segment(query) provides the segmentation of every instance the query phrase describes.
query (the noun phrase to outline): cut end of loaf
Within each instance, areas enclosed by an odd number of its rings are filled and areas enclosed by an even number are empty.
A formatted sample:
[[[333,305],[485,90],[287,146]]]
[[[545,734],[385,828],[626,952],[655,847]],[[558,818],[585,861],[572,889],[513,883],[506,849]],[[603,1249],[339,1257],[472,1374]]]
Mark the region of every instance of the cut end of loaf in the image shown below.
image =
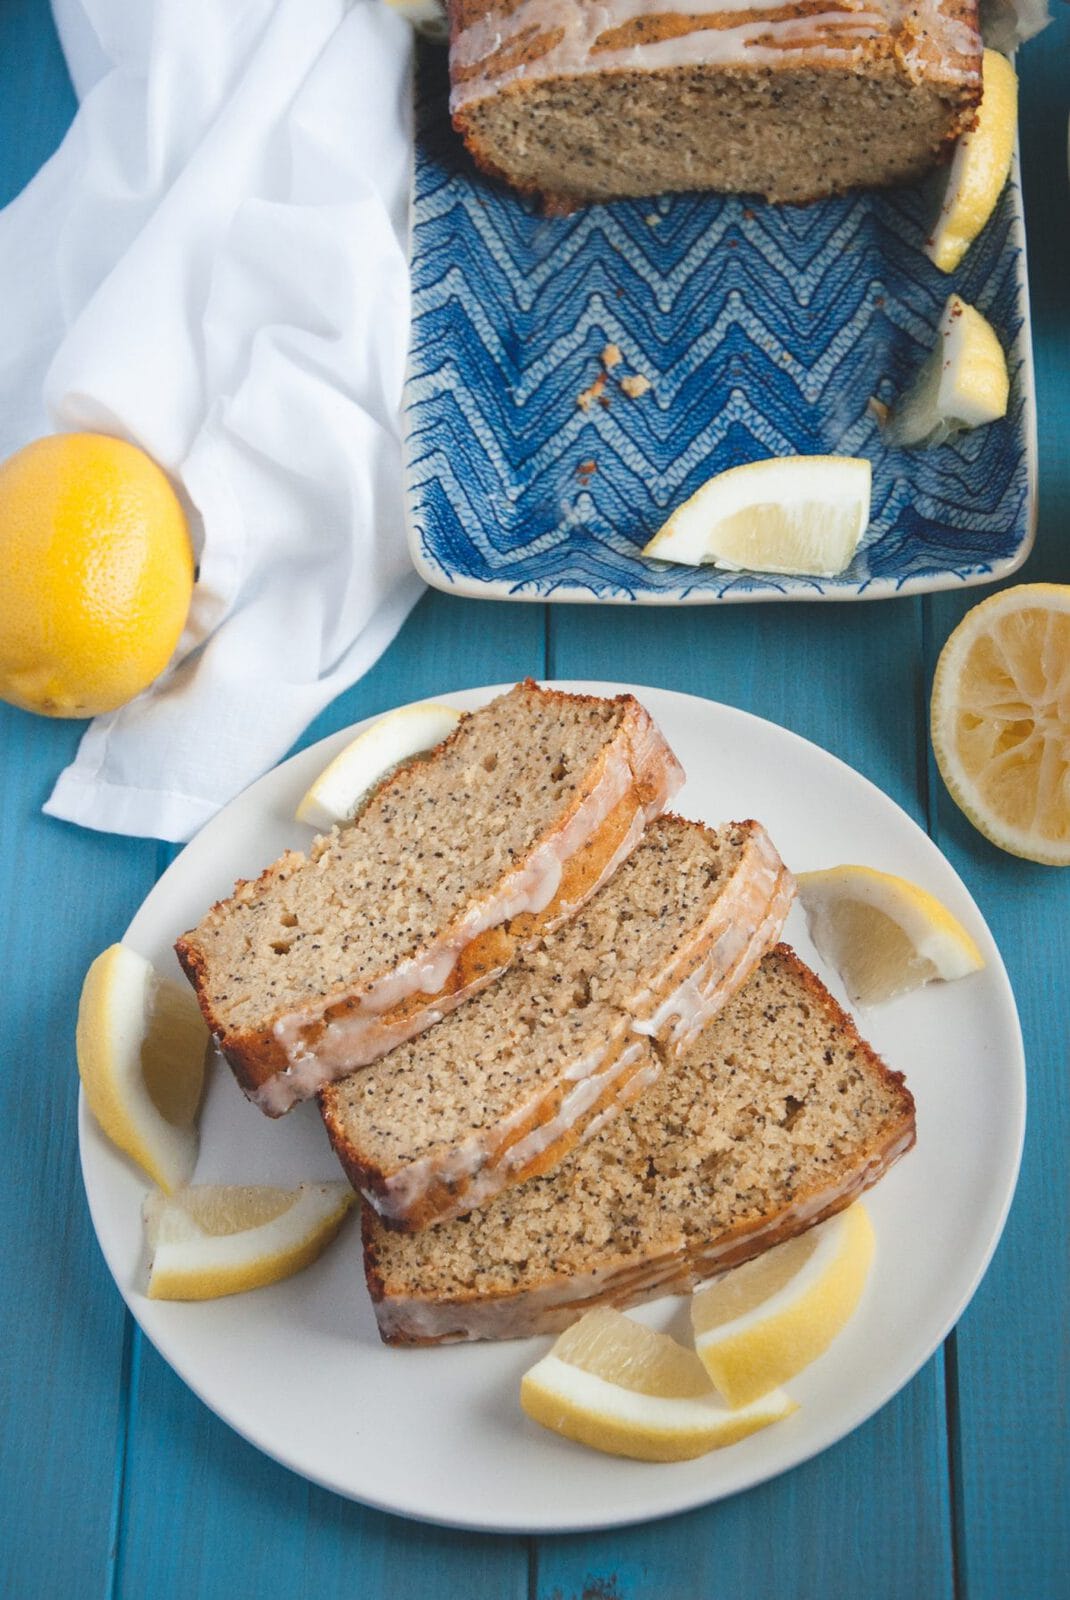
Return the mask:
[[[972,122],[981,91],[982,47],[975,0],[892,0],[877,7],[830,7],[821,0],[776,0],[739,7],[682,8],[673,0],[612,0],[594,7],[581,0],[451,0],[451,104],[455,125],[482,168],[563,211],[585,202],[699,189],[763,195],[777,202],[802,202],[852,189],[908,182],[938,163]]]
[[[914,181],[948,158],[958,136],[972,125],[979,94],[976,88],[914,83],[886,65],[871,73],[760,69],[751,71],[700,69],[681,73],[619,72],[600,77],[516,85],[458,111],[454,122],[480,167],[522,191],[542,197],[552,211],[566,211],[586,203],[695,190],[758,195],[777,203],[805,203],[857,189],[893,186]]]

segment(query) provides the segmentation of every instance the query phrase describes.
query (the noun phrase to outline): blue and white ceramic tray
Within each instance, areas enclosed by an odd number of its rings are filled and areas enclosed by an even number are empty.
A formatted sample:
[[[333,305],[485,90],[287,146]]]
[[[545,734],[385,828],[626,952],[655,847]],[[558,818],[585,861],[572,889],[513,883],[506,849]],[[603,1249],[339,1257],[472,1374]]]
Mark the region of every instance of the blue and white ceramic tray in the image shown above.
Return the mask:
[[[1035,494],[1035,421],[1022,200],[1017,164],[993,218],[954,276],[941,274],[922,253],[934,199],[923,188],[856,195],[797,208],[700,194],[601,205],[556,220],[476,174],[448,123],[441,53],[428,52],[420,75],[412,259],[414,315],[405,408],[410,539],[414,562],[430,584],[453,593],[499,599],[691,604],[730,600],[875,598],[990,582],[1020,567],[1032,543]],[[871,525],[848,571],[834,579],[768,576],[650,562],[639,553],[672,509],[714,473],[748,460],[791,453],[864,454],[874,463]],[[930,451],[885,449],[868,401],[891,401],[931,349],[940,312],[952,288],[993,322],[1008,354],[1012,394],[1006,419]],[[598,381],[605,346],[617,345],[623,358],[584,409],[577,398]],[[637,373],[651,380],[649,392],[629,399],[618,380]]]

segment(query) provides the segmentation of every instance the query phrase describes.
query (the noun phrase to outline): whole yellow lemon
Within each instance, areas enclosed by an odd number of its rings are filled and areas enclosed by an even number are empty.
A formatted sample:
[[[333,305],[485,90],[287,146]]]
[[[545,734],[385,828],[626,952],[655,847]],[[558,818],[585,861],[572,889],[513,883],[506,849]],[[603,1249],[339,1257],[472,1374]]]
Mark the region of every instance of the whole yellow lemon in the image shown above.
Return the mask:
[[[186,516],[164,473],[144,452],[126,441],[98,434],[58,434],[36,440],[0,465],[0,555],[4,576],[0,589],[0,698],[29,711],[57,717],[88,717],[120,707],[152,682],[168,664],[181,634],[190,605],[195,574]]]

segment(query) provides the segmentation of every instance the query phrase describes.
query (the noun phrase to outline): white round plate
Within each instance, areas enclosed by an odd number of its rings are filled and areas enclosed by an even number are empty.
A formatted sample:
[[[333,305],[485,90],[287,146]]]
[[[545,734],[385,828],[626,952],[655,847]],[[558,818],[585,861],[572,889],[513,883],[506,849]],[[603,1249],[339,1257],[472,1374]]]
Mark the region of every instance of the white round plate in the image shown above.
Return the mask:
[[[695,1507],[768,1479],[822,1450],[867,1419],[920,1369],[968,1304],[998,1239],[1014,1187],[1024,1127],[1024,1061],[1015,1005],[1000,955],[969,893],[931,841],[899,807],[853,770],[800,737],[745,713],[684,694],[635,688],[684,763],[689,778],[675,809],[711,823],[754,816],[765,822],[788,865],[798,871],[857,861],[909,877],[940,897],[964,923],[986,954],[986,970],[949,986],[935,985],[859,1016],[860,1028],[893,1067],[904,1070],[917,1102],[918,1144],[866,1198],[879,1240],[876,1264],[860,1310],[829,1352],[789,1386],[801,1408],[792,1417],[720,1452],[683,1464],[651,1465],[602,1456],[541,1430],[521,1413],[517,1394],[521,1374],[549,1347],[548,1339],[408,1350],[381,1345],[363,1282],[358,1224],[354,1218],[316,1266],[281,1285],[209,1303],[154,1303],[147,1300],[140,1211],[146,1184],[79,1108],[83,1173],[97,1236],[120,1291],[150,1341],[210,1408],[259,1448],[297,1472],[339,1493],[397,1513],[470,1529],[521,1532],[583,1530],[632,1523]],[[297,802],[317,773],[354,734],[351,728],[303,752],[257,782],[202,830],[155,886],[126,933],[126,941],[167,973],[178,971],[171,944],[242,876],[253,876],[287,846],[305,845],[312,834],[292,819]],[[216,1063],[205,1107],[197,1181],[291,1182],[339,1176],[314,1105],[273,1123],[245,1101],[224,1065]],[[669,1326],[681,1303],[664,1299],[636,1313],[657,1327]],[[820,971],[797,907],[785,934]],[[464,709],[476,708],[499,689],[436,696]],[[561,684],[609,696],[625,685]],[[842,1000],[835,974],[822,974]]]

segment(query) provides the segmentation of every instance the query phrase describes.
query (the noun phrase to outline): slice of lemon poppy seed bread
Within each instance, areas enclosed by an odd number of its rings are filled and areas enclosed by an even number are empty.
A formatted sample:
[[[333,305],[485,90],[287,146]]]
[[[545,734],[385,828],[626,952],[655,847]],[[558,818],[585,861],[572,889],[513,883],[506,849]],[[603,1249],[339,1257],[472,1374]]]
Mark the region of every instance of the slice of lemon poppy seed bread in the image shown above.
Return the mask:
[[[569,922],[522,955],[502,979],[436,1027],[321,1092],[321,1107],[330,1138],[351,1180],[388,1225],[409,1231],[465,1213],[533,1174],[549,1170],[576,1144],[652,1085],[664,1056],[683,1048],[751,974],[779,936],[793,896],[794,884],[765,831],[753,821],[713,829],[669,815],[654,821],[633,854]]]
[[[611,700],[552,691],[527,681],[461,721],[454,733],[424,759],[405,766],[380,786],[354,823],[315,840],[307,855],[290,850],[253,882],[242,882],[175,945],[208,1023],[246,1093],[269,1115],[280,1115],[330,1082],[422,1031],[506,970],[518,951],[573,914],[630,853],[684,780],[682,769],[647,713],[631,695]]]
[[[949,154],[957,137],[972,126],[981,94],[982,49],[975,0],[763,0],[725,5],[656,0],[450,0],[451,113],[477,164],[523,191],[541,195],[557,209],[619,197],[698,189],[761,194],[777,202],[802,202],[856,188],[911,182]]]
[[[411,1235],[390,1232],[367,1206],[362,1217],[366,1274],[381,1335],[387,1343],[424,1344],[558,1332],[594,1305],[628,1306],[663,1294],[681,1292],[813,1226],[851,1203],[913,1145],[915,1134],[914,1101],[901,1075],[886,1068],[816,976],[782,944],[765,957],[754,976],[678,1058],[667,1061],[655,1085],[550,1173],[535,1177],[464,1217]]]

